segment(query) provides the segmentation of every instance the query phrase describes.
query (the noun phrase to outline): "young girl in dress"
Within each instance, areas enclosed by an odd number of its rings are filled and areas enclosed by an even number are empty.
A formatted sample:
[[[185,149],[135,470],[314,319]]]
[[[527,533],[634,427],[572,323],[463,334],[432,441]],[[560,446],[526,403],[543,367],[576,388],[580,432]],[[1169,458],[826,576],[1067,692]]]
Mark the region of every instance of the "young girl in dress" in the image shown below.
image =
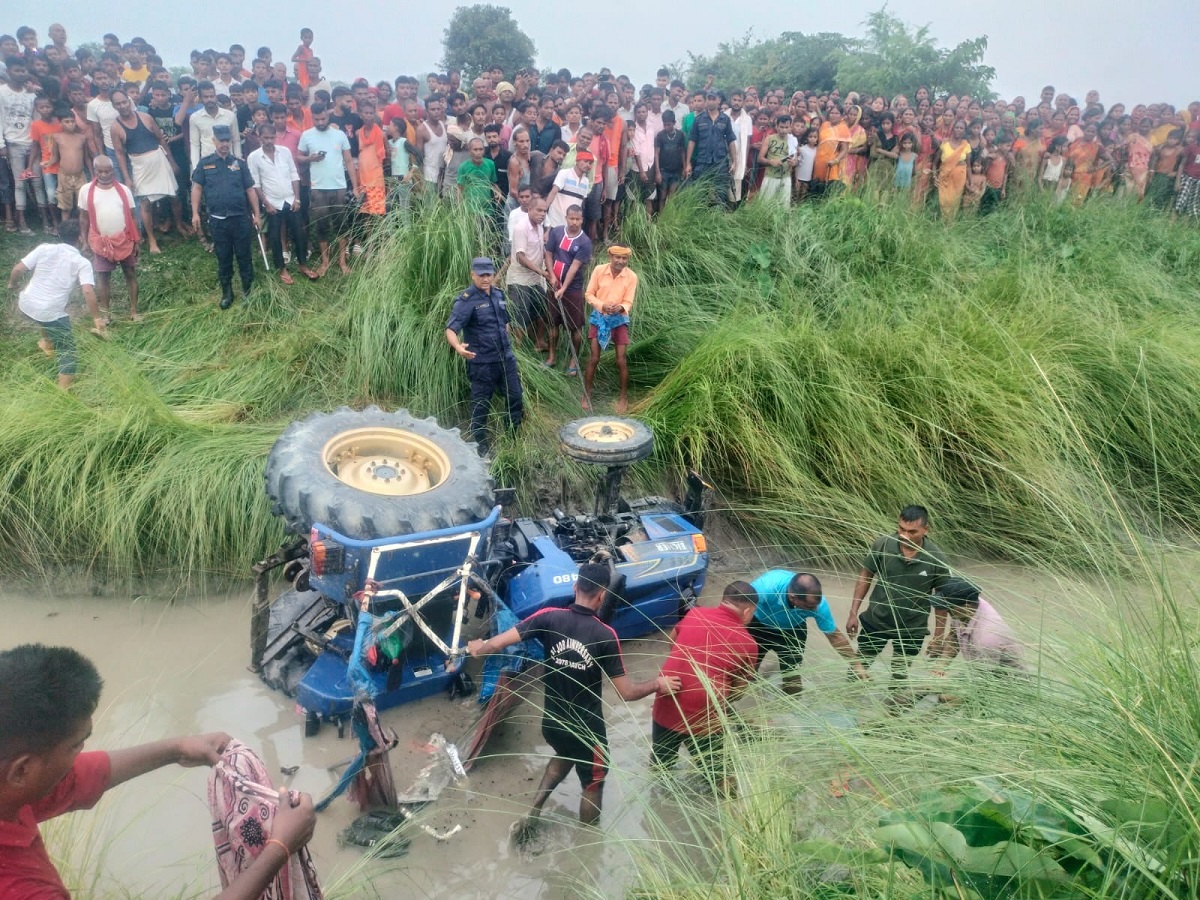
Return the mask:
[[[983,157],[979,156],[972,160],[962,201],[962,207],[964,211],[972,212],[977,211],[987,185]]]
[[[1043,159],[1038,176],[1038,184],[1044,189],[1049,190],[1057,195],[1064,192],[1065,182],[1064,175],[1065,157],[1063,152],[1067,144],[1066,136],[1058,136],[1051,141],[1046,154]]]
[[[903,191],[911,191],[917,155],[915,138],[913,132],[906,132],[900,136],[893,180],[893,184],[896,189]]]
[[[797,202],[802,202],[807,195],[813,175],[815,161],[819,139],[819,129],[811,126],[804,134],[798,151],[797,164],[795,171],[796,187],[795,197]]]

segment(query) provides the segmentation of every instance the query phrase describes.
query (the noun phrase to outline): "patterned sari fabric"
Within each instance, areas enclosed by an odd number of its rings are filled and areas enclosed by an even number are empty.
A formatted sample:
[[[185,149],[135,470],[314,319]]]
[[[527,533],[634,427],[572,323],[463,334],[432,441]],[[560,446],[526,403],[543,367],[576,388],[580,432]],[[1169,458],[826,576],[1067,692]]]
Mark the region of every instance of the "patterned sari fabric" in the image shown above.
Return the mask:
[[[1097,166],[1097,160],[1101,146],[1098,140],[1079,139],[1070,144],[1065,155],[1073,168],[1070,191],[1076,206],[1084,201],[1093,187],[1097,185],[1102,172]]]
[[[1143,198],[1149,178],[1149,168],[1153,147],[1148,138],[1136,133],[1129,136],[1125,142],[1125,177],[1127,188],[1136,194],[1139,200]]]
[[[260,757],[239,741],[231,741],[209,777],[208,795],[213,821],[213,831],[221,883],[226,888],[243,871],[250,866],[267,845],[279,800],[279,796]],[[305,847],[291,857],[262,895],[263,900],[322,900],[323,895],[309,851]]]
[[[938,184],[939,203],[943,216],[947,219],[954,219],[961,206],[967,179],[967,162],[971,153],[971,145],[964,139],[956,148],[951,140],[941,144],[939,149]]]

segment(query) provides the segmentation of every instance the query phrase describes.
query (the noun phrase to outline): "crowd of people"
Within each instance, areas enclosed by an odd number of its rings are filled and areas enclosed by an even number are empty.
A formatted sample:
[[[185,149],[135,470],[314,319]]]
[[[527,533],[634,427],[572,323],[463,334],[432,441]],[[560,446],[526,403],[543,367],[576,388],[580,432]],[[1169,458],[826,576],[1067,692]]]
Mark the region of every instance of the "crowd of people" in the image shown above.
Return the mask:
[[[489,68],[467,84],[458,71],[343,85],[330,84],[307,27],[286,62],[264,46],[248,61],[244,46],[191,51],[190,73],[174,78],[147,40],[105,34],[101,52],[70,48],[63,25],[53,24],[44,45],[29,25],[0,38],[0,205],[6,230],[30,235],[35,221],[52,234],[65,220],[78,220],[82,250],[92,261],[101,334],[110,318],[110,275],[120,268],[128,288],[130,319],[137,319],[139,253],[160,253],[160,234],[172,230],[215,251],[222,310],[232,306],[235,265],[246,294],[255,280],[255,237],[264,263],[284,283],[323,277],[334,262],[346,273],[367,232],[391,209],[405,215],[419,196],[460,203],[479,215],[481,253],[500,257],[496,280],[510,293],[512,325],[556,367],[562,330],[567,331],[567,374],[594,376],[595,357],[581,366],[583,329],[597,327],[594,313],[628,318],[629,301],[606,313],[584,298],[594,252],[617,239],[625,211],[635,202],[656,216],[683,184],[695,183],[714,204],[813,202],[839,192],[903,192],[917,209],[936,205],[948,220],[967,212],[986,214],[1039,188],[1074,204],[1110,192],[1200,221],[1200,100],[1179,111],[1167,103],[1104,106],[1095,90],[1079,101],[1048,84],[1034,103],[932,92],[924,87],[891,97],[749,85],[718,90],[711,76],[690,88],[664,67],[640,87],[624,74]],[[597,329],[601,348],[613,341],[622,375],[629,323],[616,318]],[[70,335],[43,334],[43,350]],[[93,283],[92,272],[75,265],[81,283]]]

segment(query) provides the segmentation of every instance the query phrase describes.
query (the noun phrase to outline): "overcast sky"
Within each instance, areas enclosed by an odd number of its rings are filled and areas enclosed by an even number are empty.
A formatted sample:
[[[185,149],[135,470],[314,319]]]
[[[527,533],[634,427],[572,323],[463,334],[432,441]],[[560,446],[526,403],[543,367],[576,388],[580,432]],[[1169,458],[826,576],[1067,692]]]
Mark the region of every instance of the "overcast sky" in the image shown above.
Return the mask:
[[[1104,104],[1167,101],[1180,105],[1200,97],[1200,68],[1195,57],[1200,5],[1194,0],[1146,0],[1134,3],[1025,0],[1001,2],[932,0],[890,0],[889,10],[912,24],[929,24],[935,37],[946,46],[986,33],[990,41],[985,61],[997,70],[996,90],[1003,96],[1036,95],[1047,81],[1080,97],[1090,88],[1099,89]],[[154,44],[169,65],[185,64],[191,48],[243,43],[252,55],[260,44],[272,47],[276,59],[290,59],[302,25],[315,29],[314,47],[331,78],[349,80],[361,75],[373,80],[429,71],[440,58],[442,34],[454,6],[360,0],[351,6],[315,0],[205,4],[158,2],[124,4],[9,0],[3,5],[5,32],[30,23],[44,43],[51,17],[65,24],[71,46],[112,30],[125,40],[137,34]],[[840,3],[802,4],[792,0],[760,0],[752,4],[662,2],[658,0],[607,0],[600,8],[619,35],[612,39],[593,39],[578,12],[586,7],[536,0],[512,0],[507,4],[518,24],[537,44],[537,65],[580,72],[606,65],[640,83],[649,82],[659,64],[687,60],[687,52],[711,53],[720,42],[742,36],[751,24],[761,37],[785,31],[860,33],[867,14],[881,5],[881,0],[844,0]]]

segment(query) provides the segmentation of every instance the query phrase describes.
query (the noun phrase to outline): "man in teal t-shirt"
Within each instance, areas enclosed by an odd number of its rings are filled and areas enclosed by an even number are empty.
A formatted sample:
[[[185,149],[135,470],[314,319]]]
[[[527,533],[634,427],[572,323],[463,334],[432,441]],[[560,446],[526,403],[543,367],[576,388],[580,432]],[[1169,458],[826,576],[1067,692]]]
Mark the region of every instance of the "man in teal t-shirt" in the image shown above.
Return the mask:
[[[849,662],[858,677],[865,679],[869,676],[845,635],[837,628],[827,601],[823,596],[821,582],[813,574],[777,569],[765,573],[751,583],[759,598],[754,616],[748,627],[759,647],[757,664],[760,668],[767,651],[774,651],[779,660],[785,694],[799,694],[802,689],[802,679],[798,671],[803,661],[807,632],[807,619],[813,619],[832,647]]]
[[[472,138],[469,144],[469,159],[460,164],[456,177],[460,197],[468,208],[479,214],[486,214],[491,210],[491,199],[502,200],[497,184],[498,180],[494,161],[484,156],[485,146],[484,141],[479,138]]]

